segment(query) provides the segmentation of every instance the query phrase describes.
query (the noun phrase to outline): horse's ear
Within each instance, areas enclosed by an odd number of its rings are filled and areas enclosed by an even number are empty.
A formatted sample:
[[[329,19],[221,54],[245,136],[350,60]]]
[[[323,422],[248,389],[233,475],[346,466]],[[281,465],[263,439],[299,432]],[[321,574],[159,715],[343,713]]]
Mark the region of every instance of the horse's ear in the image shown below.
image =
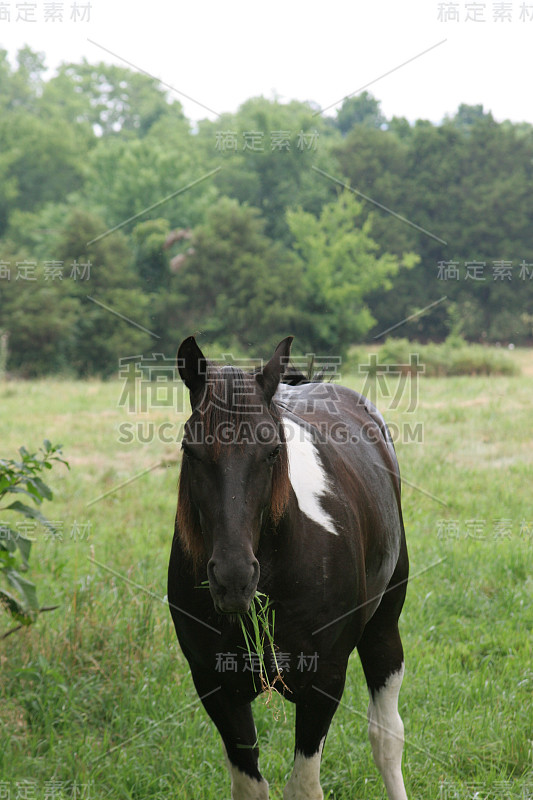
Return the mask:
[[[190,391],[191,395],[195,396],[204,391],[206,379],[207,360],[198,346],[194,337],[190,336],[182,342],[178,350],[177,357],[177,366],[181,378]]]
[[[288,336],[279,343],[272,357],[261,372],[257,373],[256,380],[263,391],[263,393],[268,406],[275,392],[288,364],[293,336]]]

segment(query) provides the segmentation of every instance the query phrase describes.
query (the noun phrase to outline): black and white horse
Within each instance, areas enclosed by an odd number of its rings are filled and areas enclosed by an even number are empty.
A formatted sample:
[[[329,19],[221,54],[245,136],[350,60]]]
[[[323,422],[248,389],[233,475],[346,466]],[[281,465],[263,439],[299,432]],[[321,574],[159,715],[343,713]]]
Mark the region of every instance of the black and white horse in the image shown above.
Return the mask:
[[[372,404],[357,393],[331,383],[281,382],[289,357],[292,336],[282,341],[264,368],[251,374],[232,367],[217,367],[207,361],[192,336],[178,348],[178,370],[190,393],[192,413],[185,426],[175,532],[169,566],[168,599],[179,642],[189,663],[196,690],[223,740],[230,774],[233,800],[268,800],[268,784],[259,772],[257,738],[250,702],[262,690],[250,664],[245,663],[243,634],[236,616],[246,614],[257,590],[267,595],[275,611],[274,637],[284,682],[276,685],[285,697],[296,704],[295,756],[293,770],[284,792],[285,800],[321,800],[320,763],[326,735],[343,692],[349,655],[357,646],[370,694],[368,717],[372,751],[390,800],[407,800],[401,770],[403,727],[398,711],[398,697],[404,669],[398,622],[406,592],[408,561],[401,509],[399,472],[393,445],[382,417]],[[208,578],[210,592],[200,584]]]

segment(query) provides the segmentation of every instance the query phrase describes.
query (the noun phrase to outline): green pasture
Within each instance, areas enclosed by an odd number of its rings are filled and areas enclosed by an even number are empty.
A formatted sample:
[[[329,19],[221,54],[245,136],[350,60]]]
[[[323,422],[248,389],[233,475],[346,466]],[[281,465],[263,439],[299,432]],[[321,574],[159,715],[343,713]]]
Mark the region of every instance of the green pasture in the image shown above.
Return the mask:
[[[65,798],[140,800],[219,800],[231,796],[220,741],[197,698],[185,660],[178,647],[164,597],[180,456],[180,424],[185,419],[182,387],[136,387],[136,408],[127,409],[135,388],[120,382],[46,380],[0,382],[0,456],[14,458],[20,445],[36,450],[44,438],[61,443],[71,471],[59,465],[46,476],[56,498],[42,510],[61,530],[54,540],[41,527],[26,532],[34,537],[29,577],[37,583],[41,605],[59,607],[40,616],[34,625],[0,640],[0,797]],[[404,776],[410,799],[524,800],[533,796],[532,752],[533,504],[533,355],[518,349],[511,356],[521,368],[520,375],[410,379],[395,376],[365,384],[394,429],[403,477],[403,506],[413,574],[401,623],[407,669],[399,707],[405,724]],[[325,799],[345,800],[385,798],[383,786],[372,760],[366,730],[367,693],[357,654],[353,656],[342,704],[333,721],[324,752],[322,779]],[[292,763],[294,708],[278,699],[271,707],[259,698],[255,704],[263,773],[271,785],[271,798],[279,800]],[[343,375],[345,384],[362,389],[365,375]],[[16,624],[2,612],[0,636]],[[141,411],[139,392],[146,390],[147,411]],[[0,524],[10,513],[0,511]]]

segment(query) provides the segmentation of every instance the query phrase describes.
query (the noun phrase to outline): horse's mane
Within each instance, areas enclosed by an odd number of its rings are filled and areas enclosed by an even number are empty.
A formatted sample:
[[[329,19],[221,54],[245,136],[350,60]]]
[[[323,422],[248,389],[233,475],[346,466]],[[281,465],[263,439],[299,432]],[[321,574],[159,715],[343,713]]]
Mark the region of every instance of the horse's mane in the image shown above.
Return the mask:
[[[218,434],[224,425],[230,425],[233,431],[238,431],[244,425],[253,430],[258,414],[265,409],[261,404],[254,375],[237,368],[228,366],[220,368],[208,362],[206,374],[205,390],[199,403],[195,406],[194,439],[199,434],[210,447],[213,459],[217,460],[224,445]],[[201,531],[198,511],[191,502],[189,466],[186,458],[183,458],[179,480],[176,531],[196,570],[204,562],[207,556]],[[282,517],[288,502],[290,485],[288,467],[288,457],[280,411],[273,400],[267,410],[278,430],[281,441],[280,455],[273,464],[270,509],[270,519],[275,526]],[[193,424],[190,419],[187,424],[191,431]]]
[[[313,364],[310,363],[307,375],[302,372],[298,369],[290,365],[287,368],[281,380],[282,383],[287,385],[296,386],[313,383],[323,383],[325,376],[323,372],[313,373]]]

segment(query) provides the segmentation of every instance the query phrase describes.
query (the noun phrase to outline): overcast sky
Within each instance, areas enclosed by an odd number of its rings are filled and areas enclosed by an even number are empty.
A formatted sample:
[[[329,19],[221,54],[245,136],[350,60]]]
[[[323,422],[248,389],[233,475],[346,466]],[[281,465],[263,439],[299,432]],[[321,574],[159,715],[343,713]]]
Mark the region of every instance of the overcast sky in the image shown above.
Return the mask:
[[[26,44],[46,54],[46,64],[53,69],[63,61],[106,61],[124,65],[124,60],[173,87],[189,119],[215,118],[215,112],[233,111],[249,97],[261,95],[270,98],[312,100],[333,115],[344,97],[365,87],[381,101],[384,114],[439,121],[455,112],[460,103],[481,104],[498,120],[533,121],[531,81],[531,45],[533,37],[533,0],[436,2],[432,0],[393,0],[305,2],[272,0],[268,3],[158,0],[134,3],[129,0],[91,0],[89,21],[85,0],[67,0],[53,3],[42,0],[4,0],[0,5],[0,44],[13,58],[18,48]],[[439,21],[439,16],[454,14],[457,20]],[[476,14],[481,20],[466,19]]]

